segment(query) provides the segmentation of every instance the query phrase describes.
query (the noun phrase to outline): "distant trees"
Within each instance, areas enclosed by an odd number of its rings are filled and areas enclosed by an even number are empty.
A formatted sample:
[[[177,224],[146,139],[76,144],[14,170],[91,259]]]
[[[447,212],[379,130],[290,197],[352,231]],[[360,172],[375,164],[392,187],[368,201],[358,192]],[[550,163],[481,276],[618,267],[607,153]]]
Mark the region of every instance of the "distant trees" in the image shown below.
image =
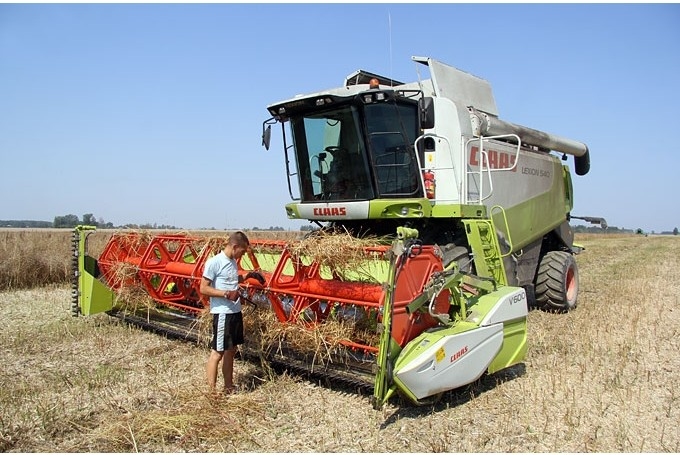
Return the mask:
[[[282,227],[278,226],[271,226],[268,228],[260,228],[256,226],[251,229],[251,230],[256,231],[284,231],[286,230]]]
[[[573,232],[578,233],[610,233],[608,234],[617,233],[633,233],[634,231],[629,229],[621,228],[614,226],[609,226],[605,229],[599,226],[573,225],[572,228]]]
[[[53,223],[50,221],[26,220],[0,220],[0,227],[23,228],[49,228],[53,227]]]
[[[648,236],[649,235],[673,235],[675,236],[680,235],[680,230],[676,227],[672,230],[666,230],[659,232],[653,230],[649,231],[646,231],[642,228],[631,229],[621,228],[614,226],[609,226],[605,229],[595,226],[573,225],[572,228],[573,232],[577,233],[614,234],[631,234]]]
[[[91,213],[87,213],[82,216],[82,222],[77,215],[71,214],[60,216],[55,216],[52,227],[57,228],[73,228],[78,225],[86,225],[110,229],[115,227],[112,222],[105,222],[103,218],[98,219]]]
[[[82,220],[82,224],[87,225],[93,226],[97,226],[98,222],[92,213],[88,213],[83,215]]]
[[[55,216],[53,224],[53,227],[58,228],[72,228],[81,223],[80,222],[78,216],[71,214],[60,216]]]

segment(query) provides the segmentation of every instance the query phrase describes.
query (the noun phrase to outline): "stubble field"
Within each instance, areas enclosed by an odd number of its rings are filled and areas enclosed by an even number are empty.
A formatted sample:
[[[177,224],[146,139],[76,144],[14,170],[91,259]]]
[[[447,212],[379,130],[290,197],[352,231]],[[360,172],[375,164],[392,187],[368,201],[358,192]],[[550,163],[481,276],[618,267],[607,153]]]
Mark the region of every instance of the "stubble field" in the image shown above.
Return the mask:
[[[368,397],[290,376],[271,376],[252,363],[236,361],[236,378],[246,389],[236,395],[211,400],[204,387],[204,365],[209,351],[204,347],[165,338],[127,326],[105,315],[74,318],[70,317],[70,288],[59,279],[42,279],[49,272],[58,277],[68,266],[69,233],[53,233],[49,240],[39,240],[36,233],[0,233],[0,309],[0,451],[29,452],[441,452],[680,452],[680,294],[680,238],[667,236],[582,236],[576,238],[587,250],[576,258],[580,268],[581,291],[577,310],[563,315],[531,310],[529,317],[529,349],[525,363],[447,394],[436,405],[418,408],[393,401],[381,411],[372,410]],[[31,277],[31,270],[46,271]]]

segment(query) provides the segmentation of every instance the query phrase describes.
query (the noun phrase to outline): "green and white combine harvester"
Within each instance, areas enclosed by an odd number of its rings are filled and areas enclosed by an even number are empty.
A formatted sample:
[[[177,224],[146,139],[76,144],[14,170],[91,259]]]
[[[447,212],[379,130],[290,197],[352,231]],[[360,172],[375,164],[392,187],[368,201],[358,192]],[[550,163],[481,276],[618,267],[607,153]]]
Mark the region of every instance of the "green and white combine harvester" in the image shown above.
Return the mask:
[[[373,407],[380,408],[396,393],[417,404],[432,402],[442,393],[470,383],[483,376],[522,362],[526,354],[528,307],[533,306],[560,312],[572,310],[577,304],[578,272],[574,256],[578,251],[570,224],[573,196],[570,168],[562,161],[573,155],[575,172],[585,176],[591,164],[586,144],[500,120],[489,82],[429,58],[413,57],[415,63],[429,68],[430,79],[404,83],[360,70],[347,77],[342,87],[299,96],[267,106],[271,117],[263,123],[263,145],[269,150],[273,125],[281,124],[290,203],[285,207],[288,218],[309,220],[320,227],[304,241],[323,241],[336,235],[360,240],[361,261],[341,264],[303,252],[292,243],[251,239],[252,249],[240,262],[241,273],[259,269],[266,283],[246,280],[241,295],[263,311],[273,311],[279,324],[299,324],[312,330],[329,323],[353,324],[354,331],[329,344],[329,359],[287,348],[285,339],[267,353],[270,361],[373,389]],[[138,234],[115,234],[98,260],[89,256],[85,244],[90,228],[78,227],[74,235],[76,268],[73,302],[74,313],[89,314],[105,311],[169,333],[196,338],[190,322],[208,303],[197,291],[204,262],[217,248],[181,234],[142,239]],[[116,293],[123,283],[111,272],[122,263],[134,267],[135,274],[124,279],[144,285],[157,305],[154,315],[123,312],[116,307]]]

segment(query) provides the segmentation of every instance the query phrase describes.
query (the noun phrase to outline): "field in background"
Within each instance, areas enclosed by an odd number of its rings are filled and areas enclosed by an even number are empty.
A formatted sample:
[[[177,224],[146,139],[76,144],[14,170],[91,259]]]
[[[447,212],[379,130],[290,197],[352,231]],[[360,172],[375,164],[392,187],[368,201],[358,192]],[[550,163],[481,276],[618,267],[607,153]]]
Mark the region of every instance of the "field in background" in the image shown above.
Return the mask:
[[[204,364],[209,352],[204,348],[130,328],[105,315],[75,318],[70,317],[70,290],[63,284],[0,291],[0,365],[0,451],[25,452],[180,452],[185,451],[218,452],[254,451],[263,452],[680,452],[680,444],[680,298],[680,238],[656,236],[583,236],[576,238],[587,250],[576,258],[580,267],[581,291],[577,310],[563,315],[532,311],[529,316],[529,350],[525,363],[452,392],[434,406],[415,408],[393,401],[381,412],[372,410],[368,397],[286,376],[271,377],[255,365],[237,360],[236,377],[245,387],[244,393],[211,401],[204,390]],[[17,288],[26,275],[41,284],[30,271],[38,266],[48,270],[68,269],[69,253],[70,231],[60,231],[39,240],[23,231],[18,233],[21,245],[34,245],[29,256],[4,232],[0,232],[3,275],[15,276],[10,286]]]
[[[30,229],[0,228],[0,290],[20,289],[51,284],[65,284],[69,282],[71,271],[71,247],[72,229]],[[118,231],[105,229],[92,232],[88,237],[88,251],[91,256],[98,257],[113,233]],[[249,238],[284,240],[297,238],[302,234],[297,231],[245,231]],[[176,233],[180,232],[197,237],[227,236],[231,231],[162,231],[143,231],[157,233],[169,232]]]

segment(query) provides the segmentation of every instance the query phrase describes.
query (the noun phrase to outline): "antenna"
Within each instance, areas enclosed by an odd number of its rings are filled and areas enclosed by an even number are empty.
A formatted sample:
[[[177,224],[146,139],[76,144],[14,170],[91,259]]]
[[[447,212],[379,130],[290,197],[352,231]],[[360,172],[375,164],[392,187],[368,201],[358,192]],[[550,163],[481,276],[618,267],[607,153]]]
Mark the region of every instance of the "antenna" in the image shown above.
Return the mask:
[[[390,75],[390,79],[393,80],[392,59],[392,48],[391,19],[391,14],[389,10],[388,11],[388,19],[389,41],[389,61]]]
[[[418,85],[421,91],[424,93],[423,88],[423,86],[420,72],[420,68],[417,61],[416,61],[414,57],[412,57],[412,61],[413,61],[416,67],[416,72],[418,81]]]

